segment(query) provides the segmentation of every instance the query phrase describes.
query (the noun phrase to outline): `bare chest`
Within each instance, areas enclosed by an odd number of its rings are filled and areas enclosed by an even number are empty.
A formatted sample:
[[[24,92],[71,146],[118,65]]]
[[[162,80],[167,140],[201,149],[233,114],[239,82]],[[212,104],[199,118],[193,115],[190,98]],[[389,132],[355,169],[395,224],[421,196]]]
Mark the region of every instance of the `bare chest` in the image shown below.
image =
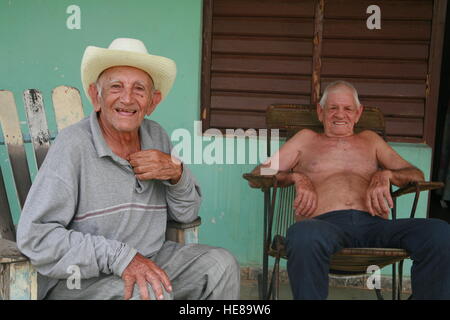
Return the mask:
[[[319,139],[306,146],[301,158],[296,168],[305,173],[323,175],[347,172],[358,174],[363,176],[367,176],[373,173],[377,168],[377,164],[375,151],[362,139],[355,138],[351,139]]]

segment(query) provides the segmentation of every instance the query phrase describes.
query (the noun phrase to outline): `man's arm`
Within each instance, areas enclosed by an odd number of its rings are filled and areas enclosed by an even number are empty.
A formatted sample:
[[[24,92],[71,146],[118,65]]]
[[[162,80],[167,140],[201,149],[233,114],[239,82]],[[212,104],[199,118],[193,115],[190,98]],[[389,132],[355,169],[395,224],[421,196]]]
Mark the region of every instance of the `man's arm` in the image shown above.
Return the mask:
[[[368,131],[364,133],[374,146],[378,163],[381,169],[374,173],[372,177],[367,191],[366,202],[369,212],[373,215],[379,215],[386,218],[393,206],[393,201],[390,192],[390,183],[400,187],[404,186],[411,182],[422,181],[424,180],[423,172],[404,159],[388,144],[380,137],[376,133]]]
[[[279,186],[284,187],[295,184],[296,188],[296,197],[293,204],[296,215],[306,216],[307,217],[313,214],[317,207],[317,195],[313,184],[309,177],[303,173],[290,171],[298,164],[302,154],[302,148],[305,142],[312,138],[316,133],[307,129],[300,131],[290,139],[271,157],[264,163],[256,167],[251,174],[260,175],[264,175],[264,172],[275,174],[276,179]],[[254,183],[249,182],[250,186],[255,187]]]
[[[79,267],[82,279],[96,277],[101,273],[109,274],[113,273],[120,276],[137,251],[133,248],[126,244],[115,240],[107,239],[103,236],[89,234],[67,229],[72,220],[76,210],[76,188],[72,188],[59,177],[51,173],[44,175],[46,171],[52,171],[42,167],[32,186],[21,214],[17,231],[17,243],[19,248],[30,260],[40,273],[51,278],[62,279],[70,276],[69,267],[75,265]]]

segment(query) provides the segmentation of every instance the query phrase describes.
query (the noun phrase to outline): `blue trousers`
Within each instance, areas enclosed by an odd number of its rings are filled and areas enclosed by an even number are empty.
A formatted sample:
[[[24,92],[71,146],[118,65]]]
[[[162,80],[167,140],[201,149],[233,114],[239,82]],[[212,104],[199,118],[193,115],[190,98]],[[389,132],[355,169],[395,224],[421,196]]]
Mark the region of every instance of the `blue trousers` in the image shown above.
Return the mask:
[[[450,226],[447,222],[437,219],[398,219],[394,221],[372,216],[369,213],[357,210],[341,210],[329,212],[311,219],[295,223],[288,230],[286,240],[287,254],[288,258],[287,269],[294,299],[326,299],[328,295],[328,277],[331,256],[345,247],[355,247],[401,248],[407,251],[413,261],[411,272],[411,283],[413,299],[450,299]]]

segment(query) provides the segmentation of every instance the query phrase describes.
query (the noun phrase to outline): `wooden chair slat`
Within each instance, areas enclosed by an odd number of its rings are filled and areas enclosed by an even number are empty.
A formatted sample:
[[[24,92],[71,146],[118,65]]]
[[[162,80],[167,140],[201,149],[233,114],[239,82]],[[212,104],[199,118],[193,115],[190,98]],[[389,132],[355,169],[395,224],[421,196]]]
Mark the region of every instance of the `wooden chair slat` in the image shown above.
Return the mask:
[[[290,137],[298,131],[304,129],[309,129],[318,132],[323,132],[323,126],[318,118],[315,106],[309,105],[288,104],[284,105],[273,105],[269,106],[266,112],[266,122],[268,129],[280,129],[280,135]],[[375,107],[364,107],[364,111],[359,121],[355,126],[355,132],[359,132],[368,129],[373,130],[385,138],[385,124],[383,115],[379,109]]]
[[[44,106],[43,99],[41,92],[35,89],[29,89],[24,92],[23,96],[28,125],[34,150],[38,168],[40,168],[50,146],[50,134],[47,123]]]
[[[2,171],[0,166],[0,238],[15,241],[15,230],[12,219],[11,212],[9,205]]]
[[[83,111],[81,97],[78,89],[76,88],[65,86],[59,86],[54,89],[52,93],[53,104],[55,113],[55,116],[57,124],[58,132],[64,128],[70,125],[75,123],[84,118],[84,113]]]
[[[5,141],[11,161],[11,166],[13,171],[15,183],[19,197],[19,201],[22,207],[25,201],[29,189],[31,185],[31,180],[23,141],[23,137],[20,128],[16,106],[12,92],[2,90],[4,91],[0,91],[0,123],[2,127]]]

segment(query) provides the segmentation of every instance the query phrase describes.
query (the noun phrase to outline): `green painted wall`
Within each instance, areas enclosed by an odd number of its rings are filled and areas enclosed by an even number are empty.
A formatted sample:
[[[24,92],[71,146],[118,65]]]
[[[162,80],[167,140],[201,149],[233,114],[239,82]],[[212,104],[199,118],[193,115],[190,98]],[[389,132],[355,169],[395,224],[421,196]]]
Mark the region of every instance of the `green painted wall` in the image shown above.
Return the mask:
[[[25,120],[21,95],[24,89],[37,88],[43,92],[45,105],[51,105],[51,91],[55,86],[66,85],[81,88],[80,75],[80,62],[85,47],[90,44],[106,47],[115,37],[135,37],[143,40],[152,53],[169,57],[177,61],[178,75],[172,91],[166,100],[160,104],[151,118],[161,123],[170,135],[176,128],[185,128],[194,135],[193,122],[199,120],[200,88],[202,0],[94,0],[0,0],[0,89],[13,91],[18,106],[20,119]],[[227,248],[236,256],[242,265],[260,265],[262,238],[262,192],[250,189],[241,174],[251,171],[255,164],[215,165],[196,164],[190,166],[202,187],[203,199],[201,213],[203,224],[200,230],[200,242]],[[431,149],[426,146],[394,143],[394,148],[429,176],[431,156]],[[69,30],[66,26],[67,15],[66,10],[71,3],[81,7],[81,30]],[[403,217],[410,207],[410,201],[402,198],[399,202]],[[425,216],[426,196],[422,196],[418,210],[419,216]],[[86,98],[82,95],[85,113],[92,110]],[[3,166],[6,160],[4,148],[0,148],[0,160]],[[51,127],[54,132],[55,125],[52,112],[48,112]],[[28,132],[26,126],[22,123],[23,133]],[[28,156],[32,156],[27,146]],[[205,147],[210,142],[204,142]]]

